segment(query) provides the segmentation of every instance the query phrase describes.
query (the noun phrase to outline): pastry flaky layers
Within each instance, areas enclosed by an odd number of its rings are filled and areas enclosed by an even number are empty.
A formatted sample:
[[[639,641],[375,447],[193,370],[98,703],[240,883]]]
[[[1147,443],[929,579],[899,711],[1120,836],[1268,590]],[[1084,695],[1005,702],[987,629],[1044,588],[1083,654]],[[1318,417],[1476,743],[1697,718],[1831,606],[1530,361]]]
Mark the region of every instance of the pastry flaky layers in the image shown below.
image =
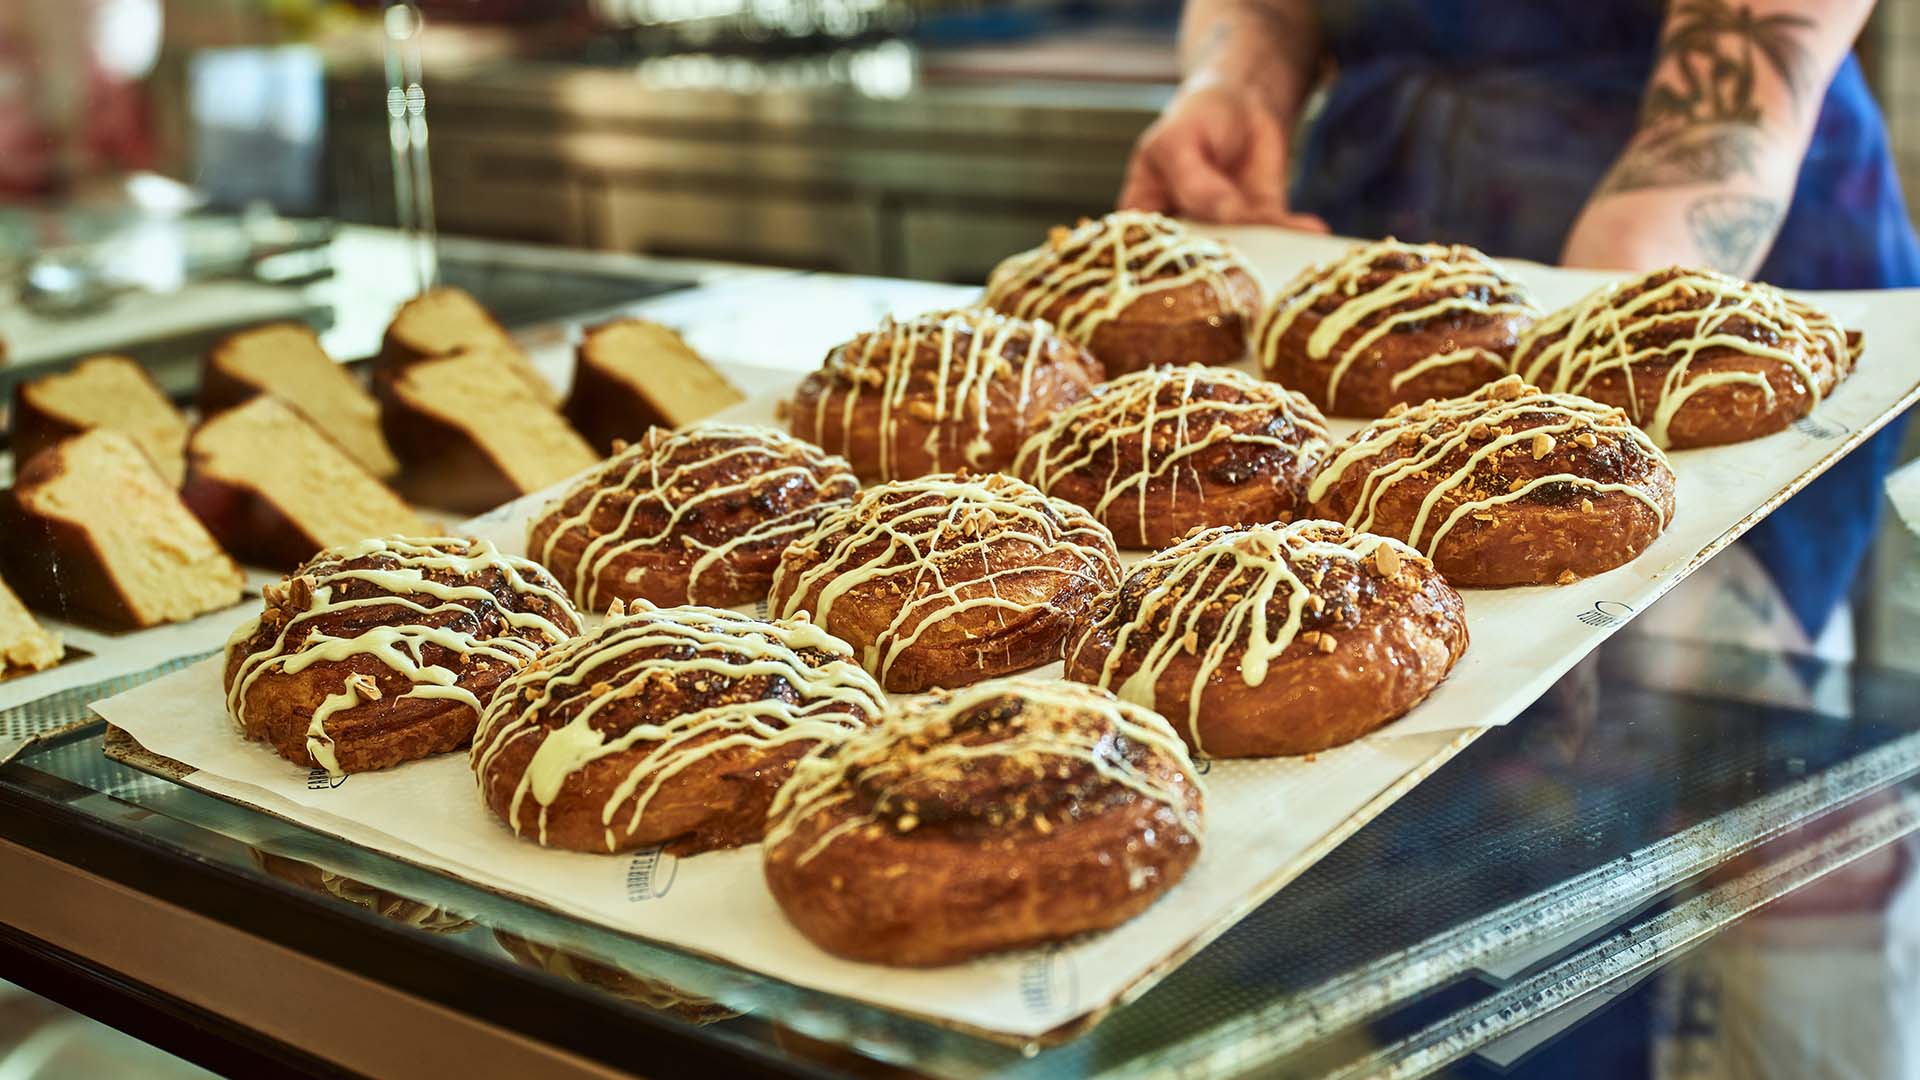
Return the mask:
[[[1095,389],[1095,396],[1064,409],[1023,447],[1013,471],[1046,493],[1085,507],[1126,547],[1161,548],[1204,525],[1291,520],[1305,500],[1305,488],[1327,455],[1328,434],[1324,418],[1303,396],[1237,370],[1192,365],[1159,367],[1122,376]]]
[[[909,478],[960,468],[987,471],[1009,466],[1024,439],[1058,409],[1082,398],[1105,376],[1099,361],[1047,324],[1014,318],[983,309],[932,312],[904,320],[889,320],[830,351],[822,368],[806,376],[789,407],[792,433],[845,456],[862,478],[886,480]]]
[[[485,804],[516,832],[546,846],[593,852],[616,852],[657,845],[682,855],[759,841],[774,794],[807,750],[844,739],[880,713],[880,687],[853,661],[850,647],[803,620],[767,621],[705,607],[656,608],[643,604],[630,611],[616,610],[600,630],[562,645],[505,683],[486,710],[470,756]]]
[[[1316,515],[1400,539],[1426,554],[1453,585],[1486,587],[1564,583],[1623,565],[1651,544],[1674,514],[1674,476],[1664,455],[1620,410],[1576,395],[1546,393],[1509,376],[1463,398],[1427,402],[1376,421],[1340,444],[1309,490]]]
[[[229,715],[247,738],[268,741],[280,755],[301,766],[323,768],[335,776],[375,769],[463,747],[471,737],[485,703],[502,681],[546,649],[581,632],[578,614],[548,573],[528,560],[502,554],[488,542],[462,537],[372,539],[326,549],[264,593],[264,613],[238,628],[226,645],[224,680]]]
[[[1220,758],[1309,753],[1350,742],[1403,714],[1439,684],[1469,644],[1463,601],[1425,558],[1397,540],[1353,531],[1330,521],[1309,521],[1207,529],[1134,565],[1113,604],[1067,648],[1067,677],[1114,690],[1121,698],[1166,715],[1195,752]]]
[[[1260,306],[1259,283],[1245,262],[1224,243],[1191,232],[1185,225],[1155,213],[1119,210],[1096,220],[1083,220],[1076,229],[1056,228],[1046,244],[1005,259],[990,275],[984,302],[993,309],[1022,318],[1045,319],[1098,357],[1111,376],[1166,362],[1230,363],[1246,356],[1248,332]]]
[[[1778,431],[1809,412],[1853,369],[1861,350],[1860,334],[1843,330],[1831,316],[1768,285],[1747,282],[1711,271],[1671,268],[1603,288],[1538,324],[1515,352],[1513,370],[1530,382],[1557,392],[1577,393],[1622,408],[1661,447],[1684,448],[1737,442]]]
[[[1277,295],[1259,323],[1254,347],[1265,375],[1302,392],[1328,415],[1377,418],[1394,405],[1462,395],[1504,375],[1519,338],[1541,314],[1524,288],[1481,252],[1462,245],[1410,245],[1390,239],[1358,246],[1338,261],[1306,270]]]
[[[690,603],[732,606],[764,599],[785,545],[813,528],[822,513],[852,498],[859,485],[845,460],[775,430],[744,425],[705,423],[674,430],[650,428],[639,442],[621,450],[545,510],[531,525],[527,550],[559,579],[583,610],[599,611],[615,600],[644,600],[663,605]]]
[[[861,961],[918,966],[952,963],[992,951],[1035,945],[1117,925],[1142,912],[1181,878],[1198,855],[1203,827],[1203,793],[1186,750],[1162,717],[1094,688],[1052,680],[1020,678],[898,701],[876,726],[802,760],[773,806],[763,860],[768,887],[784,912],[804,935],[828,952]]]
[[[806,613],[822,628],[853,645],[862,665],[893,692],[955,686],[1030,668],[1060,658],[1064,641],[1079,619],[1119,583],[1119,563],[1111,534],[1084,510],[1004,474],[945,474],[869,487],[786,549],[774,579],[768,607],[785,619]]]

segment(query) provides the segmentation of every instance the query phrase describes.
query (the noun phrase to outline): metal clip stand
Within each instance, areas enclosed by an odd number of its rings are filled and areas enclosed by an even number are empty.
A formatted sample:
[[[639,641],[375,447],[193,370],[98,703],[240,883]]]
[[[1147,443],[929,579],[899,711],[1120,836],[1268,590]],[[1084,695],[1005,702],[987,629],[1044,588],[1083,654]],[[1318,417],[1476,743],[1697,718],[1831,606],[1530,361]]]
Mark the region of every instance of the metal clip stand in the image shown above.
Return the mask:
[[[414,271],[416,292],[424,292],[438,282],[436,231],[426,116],[426,103],[419,38],[424,22],[417,5],[402,1],[387,5],[384,14],[384,59],[388,85],[386,103],[397,218]]]

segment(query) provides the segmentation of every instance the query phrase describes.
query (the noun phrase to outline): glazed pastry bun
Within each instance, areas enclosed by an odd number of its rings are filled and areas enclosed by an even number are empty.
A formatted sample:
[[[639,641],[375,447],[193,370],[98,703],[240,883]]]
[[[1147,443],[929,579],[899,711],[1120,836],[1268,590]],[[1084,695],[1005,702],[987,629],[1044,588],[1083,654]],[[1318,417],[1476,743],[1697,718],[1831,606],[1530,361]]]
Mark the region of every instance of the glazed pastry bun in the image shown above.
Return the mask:
[[[1624,565],[1654,541],[1674,514],[1674,476],[1662,451],[1619,410],[1575,395],[1546,393],[1511,375],[1466,397],[1425,403],[1381,419],[1342,442],[1308,491],[1317,515],[1403,540],[1428,555],[1450,583],[1463,588],[1563,584]]]
[[[994,309],[1017,317],[1048,320],[1070,339],[1088,347],[1111,377],[1162,363],[1230,363],[1246,356],[1248,331],[1261,306],[1259,284],[1246,263],[1224,243],[1192,233],[1184,224],[1151,212],[1118,211],[1071,229],[1056,227],[1046,244],[1005,259],[990,275],[984,302]]]
[[[1324,418],[1303,396],[1233,369],[1190,365],[1153,368],[1125,375],[1096,389],[1094,396],[1063,410],[1024,446],[1013,471],[1043,491],[1086,508],[1125,546],[1151,549],[1167,546],[1203,524],[1288,521],[1305,502],[1305,488],[1325,458],[1329,440]]]
[[[764,599],[781,552],[788,542],[811,529],[823,512],[850,499],[859,484],[843,459],[769,428],[709,422],[676,429],[650,428],[635,445],[624,447],[533,519],[527,550],[554,574],[583,610],[598,612],[614,601],[646,600],[661,605],[692,603],[735,606]]]
[[[1303,393],[1329,415],[1370,418],[1384,415],[1393,405],[1461,395],[1504,375],[1519,337],[1541,315],[1524,287],[1478,250],[1460,245],[1410,245],[1390,239],[1359,246],[1334,263],[1309,269],[1279,293],[1261,319],[1254,346],[1265,375]]]
[[[1185,749],[1163,718],[1092,687],[1023,677],[906,699],[865,732],[803,760],[774,805],[764,853],[766,882],[783,912],[806,937],[828,952],[855,960],[903,966],[945,965],[989,952],[1036,945],[1118,925],[1144,910],[1182,878],[1198,854],[1203,826],[1203,793]]]
[[[1205,529],[1133,566],[1112,606],[1067,648],[1067,677],[1111,689],[1123,699],[1165,714],[1195,753],[1219,758],[1313,753],[1352,741],[1405,713],[1439,684],[1468,646],[1464,603],[1428,560],[1398,541],[1353,531],[1332,521]]]
[[[1057,660],[1072,626],[1120,581],[1118,558],[1110,533],[1080,508],[1006,475],[958,473],[890,483],[865,489],[851,503],[831,511],[814,531],[789,546],[774,577],[769,610],[784,619],[806,614],[826,631],[852,644],[863,666],[893,692],[961,685]]]
[[[1738,442],[1779,431],[1811,411],[1852,369],[1860,354],[1860,335],[1842,330],[1831,316],[1770,286],[1704,270],[1669,268],[1600,290],[1537,325],[1521,343],[1512,368],[1529,382],[1556,392],[1580,394],[1623,409],[1660,447],[1685,448]]]
[[[1308,270],[1285,287],[1263,314],[1253,344],[1264,375],[1302,392],[1331,417],[1378,417],[1395,405],[1459,396],[1504,375],[1515,345],[1541,313],[1523,287],[1477,250],[1458,244],[1406,244],[1390,238],[1356,247],[1343,258]]]
[[[768,805],[800,756],[822,743],[844,739],[880,712],[883,697],[874,681],[852,660],[850,648],[805,621],[767,621],[704,606],[659,608],[643,603],[624,613],[616,606],[601,629],[556,648],[502,686],[483,716],[469,757],[485,804],[518,834],[551,848],[610,853],[660,845],[679,855],[754,843],[763,836]]]
[[[488,698],[500,684],[546,649],[580,632],[579,616],[551,576],[531,561],[503,554],[488,542],[459,537],[387,538],[340,545],[321,551],[280,582],[263,590],[264,613],[240,627],[226,644],[224,678],[229,716],[248,739],[265,741],[290,762],[337,776],[381,768],[466,746]]]
[[[1084,398],[1105,375],[1097,359],[1048,325],[977,309],[932,312],[899,322],[891,319],[830,351],[823,366],[802,381],[789,408],[792,434],[846,456],[864,480],[906,479],[963,467],[987,472],[1009,466],[1023,440],[1059,408]]]

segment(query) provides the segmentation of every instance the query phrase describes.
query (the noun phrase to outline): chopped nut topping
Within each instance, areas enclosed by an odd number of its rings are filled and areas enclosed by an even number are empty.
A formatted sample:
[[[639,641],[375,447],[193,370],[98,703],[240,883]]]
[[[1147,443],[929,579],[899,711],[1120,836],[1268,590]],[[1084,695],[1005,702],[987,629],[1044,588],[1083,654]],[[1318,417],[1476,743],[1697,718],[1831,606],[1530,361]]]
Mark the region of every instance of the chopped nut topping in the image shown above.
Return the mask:
[[[1386,417],[1390,418],[1397,417],[1407,412],[1409,407],[1406,402],[1397,402],[1386,411]]]
[[[1326,605],[1325,599],[1317,594],[1309,594],[1306,601],[1307,607],[1317,614],[1323,611]]]
[[[1517,492],[1525,486],[1527,482],[1525,478],[1517,477],[1508,483],[1507,492],[1511,493]]]
[[[1336,649],[1336,640],[1330,635],[1324,634],[1320,636],[1317,647],[1322,654],[1331,654]]]
[[[1373,550],[1373,561],[1376,571],[1383,576],[1391,578],[1397,574],[1402,564],[1400,553],[1387,544],[1381,544]]]
[[[1563,569],[1556,578],[1556,583],[1562,585],[1571,584],[1578,578],[1571,569]]]
[[[940,412],[932,402],[921,399],[917,399],[908,403],[907,409],[910,416],[923,421],[933,422],[942,419]]]
[[[1183,647],[1186,652],[1191,655],[1197,652],[1199,645],[1199,637],[1197,631],[1193,630],[1189,630],[1184,636],[1182,642]]]
[[[1467,436],[1474,441],[1485,441],[1491,437],[1493,429],[1484,421],[1476,421],[1468,427]]]
[[[1583,498],[1580,505],[1583,513],[1592,513],[1595,508],[1591,499]]]
[[[1575,436],[1573,440],[1579,446],[1590,449],[1597,445],[1598,439],[1595,433],[1591,431],[1583,431]]]
[[[1522,396],[1528,388],[1519,375],[1511,374],[1490,385],[1487,389],[1488,398],[1499,401],[1510,401]]]
[[[920,822],[917,816],[913,814],[904,814],[896,820],[896,829],[902,833],[909,832],[916,828]]]
[[[1531,452],[1534,459],[1539,460],[1552,451],[1555,445],[1555,441],[1552,435],[1543,432],[1535,434],[1531,443]]]

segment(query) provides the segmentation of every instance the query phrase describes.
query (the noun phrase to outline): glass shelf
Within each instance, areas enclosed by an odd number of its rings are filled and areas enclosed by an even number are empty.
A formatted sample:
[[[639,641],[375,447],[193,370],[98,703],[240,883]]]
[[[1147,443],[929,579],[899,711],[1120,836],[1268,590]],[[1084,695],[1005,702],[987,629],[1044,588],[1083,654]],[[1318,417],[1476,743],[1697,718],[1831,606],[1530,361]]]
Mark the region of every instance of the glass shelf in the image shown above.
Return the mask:
[[[126,883],[265,935],[325,913],[333,927],[318,956],[423,996],[484,1014],[489,1001],[514,1000],[512,1026],[561,1048],[654,1075],[674,1072],[633,1023],[687,1053],[798,1073],[883,1063],[934,1076],[1140,1076],[1169,1072],[1428,1072],[1663,963],[1763,904],[1905,835],[1918,824],[1913,802],[1888,799],[1920,770],[1920,678],[1798,658],[1656,640],[1628,632],[1617,637],[1512,725],[1492,731],[1294,883],[1153,988],[1076,1039],[1050,1048],[1012,1048],[787,985],[583,924],[365,851],[116,763],[102,755],[103,731],[85,727],[34,747],[0,772],[0,805],[33,813],[0,813],[0,835],[90,866],[128,866]],[[583,1022],[541,1025],[529,999],[547,999],[624,1018],[625,1040]],[[0,729],[66,719],[102,689],[85,688],[0,716]],[[239,887],[270,898],[239,914],[210,899]],[[408,971],[397,967],[393,942],[407,941]],[[24,837],[26,818],[47,823],[45,835]]]

